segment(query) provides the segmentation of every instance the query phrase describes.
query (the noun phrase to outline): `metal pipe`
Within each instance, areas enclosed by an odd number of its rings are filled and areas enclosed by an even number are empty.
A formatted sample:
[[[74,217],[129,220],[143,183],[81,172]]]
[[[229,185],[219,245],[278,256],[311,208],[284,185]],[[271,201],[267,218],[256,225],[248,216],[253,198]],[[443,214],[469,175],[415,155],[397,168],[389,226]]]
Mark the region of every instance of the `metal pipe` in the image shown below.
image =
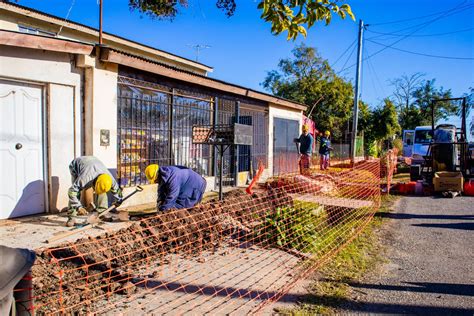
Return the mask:
[[[216,146],[212,146],[213,164],[213,176],[216,177],[218,176],[218,151],[216,148]],[[213,119],[213,123],[214,129],[218,122],[218,107],[219,101],[218,97],[215,97],[213,106],[214,108]],[[216,185],[215,184],[214,189],[216,189]]]
[[[431,103],[431,110],[432,122],[431,127],[432,125],[432,133],[434,133],[435,117],[435,112],[434,108],[435,106],[435,102],[434,99]]]
[[[219,200],[222,201],[223,199],[222,185],[222,181],[223,175],[222,176],[223,170],[223,165],[224,167],[223,160],[224,152],[223,145],[220,145],[220,158],[219,183]]]
[[[238,145],[234,145],[234,185],[237,186],[238,184],[239,164],[239,147]],[[235,105],[235,122],[233,123],[240,123],[239,116],[240,118],[240,101],[237,101]]]
[[[103,19],[103,0],[99,0],[100,15],[99,20],[99,45],[102,45],[103,43],[102,31]]]

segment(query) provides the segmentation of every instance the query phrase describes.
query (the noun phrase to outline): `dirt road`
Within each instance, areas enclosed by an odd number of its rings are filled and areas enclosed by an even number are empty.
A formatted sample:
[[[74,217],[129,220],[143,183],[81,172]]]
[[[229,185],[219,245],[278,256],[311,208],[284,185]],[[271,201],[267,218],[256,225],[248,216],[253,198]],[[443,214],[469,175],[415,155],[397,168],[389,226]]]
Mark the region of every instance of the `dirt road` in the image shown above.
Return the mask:
[[[385,226],[381,241],[387,246],[387,256],[388,262],[384,263],[378,271],[374,271],[362,281],[352,285],[351,295],[340,311],[350,312],[400,313],[440,315],[455,314],[474,315],[474,197],[460,197],[453,199],[447,199],[428,197],[403,197],[393,207],[393,212],[379,215],[390,219]]]

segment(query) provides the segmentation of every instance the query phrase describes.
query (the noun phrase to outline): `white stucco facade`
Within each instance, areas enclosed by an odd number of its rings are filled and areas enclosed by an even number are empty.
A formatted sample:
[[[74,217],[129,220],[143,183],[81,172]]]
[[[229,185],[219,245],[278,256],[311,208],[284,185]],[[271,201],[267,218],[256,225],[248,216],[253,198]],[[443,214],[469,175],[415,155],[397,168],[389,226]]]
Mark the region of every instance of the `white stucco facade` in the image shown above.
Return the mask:
[[[45,164],[49,197],[49,209],[53,211],[59,210],[67,205],[67,190],[70,185],[69,163],[73,158],[81,153],[81,76],[81,70],[74,68],[74,60],[71,55],[64,53],[58,53],[11,47],[3,47],[0,51],[0,78],[12,82],[32,83],[42,86],[45,97],[43,103],[45,121],[46,125],[44,138],[47,157]]]

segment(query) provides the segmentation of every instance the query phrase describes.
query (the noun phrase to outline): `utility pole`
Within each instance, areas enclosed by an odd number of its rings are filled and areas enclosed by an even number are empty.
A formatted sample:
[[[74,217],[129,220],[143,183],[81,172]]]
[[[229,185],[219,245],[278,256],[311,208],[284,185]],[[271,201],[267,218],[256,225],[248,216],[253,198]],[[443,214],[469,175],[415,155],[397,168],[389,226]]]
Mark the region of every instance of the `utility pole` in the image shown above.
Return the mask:
[[[353,113],[353,123],[352,130],[351,149],[352,153],[351,154],[351,161],[355,164],[356,148],[356,140],[358,120],[358,107],[360,91],[360,84],[362,55],[363,37],[364,23],[361,19],[359,22],[358,49],[357,56],[356,74],[355,83],[355,91]]]
[[[103,43],[102,33],[103,11],[103,0],[99,0],[99,35],[99,45],[102,45]]]

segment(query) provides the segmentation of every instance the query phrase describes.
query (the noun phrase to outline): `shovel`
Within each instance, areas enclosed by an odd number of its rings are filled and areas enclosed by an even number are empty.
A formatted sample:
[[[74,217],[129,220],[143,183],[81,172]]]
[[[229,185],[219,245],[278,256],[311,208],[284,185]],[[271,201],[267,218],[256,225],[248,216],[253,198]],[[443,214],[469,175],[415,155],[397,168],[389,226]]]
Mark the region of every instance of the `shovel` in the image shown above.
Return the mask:
[[[108,208],[102,212],[93,212],[87,219],[85,224],[91,224],[93,225],[99,223],[102,217],[104,216],[114,209],[119,206],[117,202],[113,204]],[[125,201],[126,200],[138,192],[144,191],[143,190],[142,186],[137,186],[135,190],[123,198],[122,198],[121,202]],[[118,214],[120,218],[125,218],[123,214],[122,215]]]
[[[52,243],[53,242],[75,234],[82,231],[89,229],[99,222],[101,217],[117,207],[119,206],[115,203],[113,205],[101,213],[96,215],[92,214],[86,221],[82,226],[75,227],[70,230],[54,236],[44,242],[48,243]],[[144,190],[141,186],[137,186],[135,190],[122,199],[122,202],[129,198],[136,193]]]

